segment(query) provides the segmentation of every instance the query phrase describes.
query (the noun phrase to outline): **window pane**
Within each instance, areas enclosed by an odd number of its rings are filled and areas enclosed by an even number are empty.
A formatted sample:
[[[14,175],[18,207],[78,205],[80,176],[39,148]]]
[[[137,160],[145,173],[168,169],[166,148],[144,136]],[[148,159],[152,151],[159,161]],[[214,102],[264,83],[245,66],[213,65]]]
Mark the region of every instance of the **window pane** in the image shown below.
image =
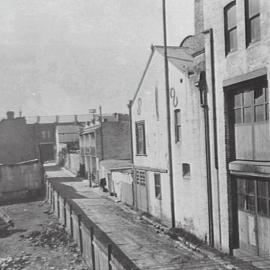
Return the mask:
[[[244,94],[244,106],[251,106],[253,103],[253,90],[248,90],[250,91],[245,91]]]
[[[251,41],[255,41],[260,39],[260,17],[258,16],[256,17],[252,19],[251,18],[250,25],[250,29]]]
[[[265,95],[265,99],[267,103],[268,101],[268,88],[264,88]]]
[[[243,210],[247,209],[245,208],[246,200],[246,196],[244,195],[238,194],[238,209]]]
[[[258,213],[263,215],[267,215],[267,200],[262,198],[258,198]]]
[[[246,187],[245,189],[246,184],[246,180],[244,179],[238,178],[237,181],[237,192],[240,194],[245,194],[246,192]]]
[[[265,119],[264,112],[265,114],[265,105],[258,105],[260,106],[256,106],[255,109],[255,121],[264,121]]]
[[[242,93],[237,93],[239,94],[235,94],[234,97],[234,107],[240,107],[242,104]]]
[[[246,107],[248,108],[244,108],[244,122],[247,123],[252,122],[253,120],[253,111],[252,107]]]
[[[249,17],[250,18],[257,14],[258,13],[260,13],[260,9],[259,0],[248,0]]]
[[[142,123],[137,123],[136,126],[136,132],[137,138],[136,136],[137,144],[137,154],[145,154],[145,144],[144,137],[145,139],[144,132],[144,124]]]
[[[246,196],[246,201],[247,199],[246,204],[247,202],[246,206],[246,209],[253,212],[255,211],[255,201],[254,196]]]
[[[262,196],[266,197],[267,195],[267,182],[263,181],[257,181],[257,192],[259,197]]]
[[[234,112],[234,122],[237,123],[242,123],[242,109],[235,109]]]
[[[161,199],[161,185],[160,178],[160,174],[154,174],[155,188],[155,194],[156,198]]]
[[[229,33],[229,51],[233,51],[233,50],[237,49],[237,30],[236,28],[232,30]]]
[[[266,120],[270,119],[269,118],[269,106],[267,103],[265,107],[266,113]]]
[[[235,4],[233,5],[229,8],[227,10],[227,20],[228,30],[235,26],[236,26],[236,6]]]
[[[246,193],[249,194],[254,195],[255,193],[255,181],[251,180],[247,180],[246,183]]]
[[[264,89],[262,88],[258,88],[254,90],[254,96],[255,104],[263,104],[265,100],[264,91]]]

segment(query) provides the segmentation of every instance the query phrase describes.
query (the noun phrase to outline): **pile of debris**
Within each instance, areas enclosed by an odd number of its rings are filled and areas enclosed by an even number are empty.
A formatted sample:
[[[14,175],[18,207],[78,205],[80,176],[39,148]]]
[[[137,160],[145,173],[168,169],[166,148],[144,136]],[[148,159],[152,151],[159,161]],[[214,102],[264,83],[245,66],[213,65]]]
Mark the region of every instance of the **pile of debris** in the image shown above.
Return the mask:
[[[66,246],[71,247],[71,251],[77,251],[76,249],[76,245],[71,238],[67,233],[62,225],[52,222],[45,226],[42,226],[41,230],[35,231],[30,232],[27,236],[21,235],[21,238],[26,238],[35,246],[46,247],[52,249],[53,249]]]
[[[10,270],[8,269],[17,270],[25,269],[23,268],[30,264],[30,260],[29,260],[31,255],[29,254],[21,254],[20,256],[14,257],[9,257],[11,256],[4,258],[0,258],[0,269],[3,270]]]

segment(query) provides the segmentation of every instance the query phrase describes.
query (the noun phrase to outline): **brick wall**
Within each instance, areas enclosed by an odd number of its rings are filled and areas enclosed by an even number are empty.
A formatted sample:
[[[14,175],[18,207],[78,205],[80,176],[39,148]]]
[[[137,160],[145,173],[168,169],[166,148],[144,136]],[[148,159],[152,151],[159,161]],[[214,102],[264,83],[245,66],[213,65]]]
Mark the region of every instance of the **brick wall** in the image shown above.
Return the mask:
[[[130,125],[128,121],[121,121],[117,122],[105,122],[102,124],[103,142],[103,146],[104,158],[102,159],[131,159],[131,155],[130,134]]]

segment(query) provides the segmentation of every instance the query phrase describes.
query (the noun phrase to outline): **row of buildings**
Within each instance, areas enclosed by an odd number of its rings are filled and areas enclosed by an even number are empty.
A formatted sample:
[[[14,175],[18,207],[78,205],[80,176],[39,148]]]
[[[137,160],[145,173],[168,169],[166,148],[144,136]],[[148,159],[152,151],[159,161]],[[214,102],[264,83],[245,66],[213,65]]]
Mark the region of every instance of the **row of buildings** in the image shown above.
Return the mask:
[[[101,121],[98,128],[92,127],[85,128],[80,134],[81,158],[91,181],[102,180],[112,194],[116,193],[120,199],[141,211],[146,212],[164,224],[190,232],[214,247],[225,252],[255,254],[261,256],[270,256],[270,153],[268,80],[269,76],[270,24],[270,2],[266,0],[195,0],[195,34],[183,39],[179,46],[167,46],[167,53],[169,80],[169,105],[167,102],[164,59],[165,55],[165,47],[158,45],[152,46],[149,58],[133,98],[129,104],[129,121],[125,129],[120,123],[116,130],[105,128],[111,122]],[[109,132],[116,132],[114,137],[120,140],[108,140],[104,137]],[[96,143],[95,138],[99,139],[100,150],[93,147]],[[128,125],[130,132],[130,151],[128,145]]]

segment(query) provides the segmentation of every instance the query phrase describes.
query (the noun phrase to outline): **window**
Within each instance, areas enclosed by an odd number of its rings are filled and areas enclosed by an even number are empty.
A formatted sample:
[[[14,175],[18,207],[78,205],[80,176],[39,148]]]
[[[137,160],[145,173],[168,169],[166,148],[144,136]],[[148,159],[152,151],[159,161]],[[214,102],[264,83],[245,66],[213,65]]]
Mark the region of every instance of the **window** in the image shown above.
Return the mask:
[[[183,176],[185,178],[190,178],[190,164],[186,163],[184,163],[182,164]]]
[[[237,178],[237,183],[238,208],[240,210],[249,212],[254,214],[257,213],[258,215],[270,217],[270,182],[263,180],[251,179]]]
[[[245,3],[246,26],[246,43],[247,47],[251,42],[254,42],[260,40],[260,0],[246,0]]]
[[[231,116],[234,120],[234,137],[235,159],[241,160],[255,160],[266,161],[270,160],[270,151],[268,151],[270,144],[270,139],[268,134],[269,118],[268,113],[269,109],[267,81],[261,78],[253,82],[249,82],[233,92],[233,99],[232,101],[233,111]]]
[[[155,187],[155,196],[157,199],[161,199],[161,177],[159,173],[155,173],[154,175]]]
[[[180,141],[181,137],[181,113],[180,109],[176,109],[174,112],[175,129],[175,141],[176,143]]]
[[[136,170],[135,172],[136,180],[137,184],[145,186],[146,184],[146,172],[142,170]]]
[[[143,122],[136,122],[136,145],[137,155],[145,155],[146,153],[145,135],[145,123]]]
[[[224,8],[224,15],[225,23],[224,21],[225,27],[225,47],[226,55],[231,52],[237,49],[237,27],[236,8],[236,3],[237,2],[233,1]]]

